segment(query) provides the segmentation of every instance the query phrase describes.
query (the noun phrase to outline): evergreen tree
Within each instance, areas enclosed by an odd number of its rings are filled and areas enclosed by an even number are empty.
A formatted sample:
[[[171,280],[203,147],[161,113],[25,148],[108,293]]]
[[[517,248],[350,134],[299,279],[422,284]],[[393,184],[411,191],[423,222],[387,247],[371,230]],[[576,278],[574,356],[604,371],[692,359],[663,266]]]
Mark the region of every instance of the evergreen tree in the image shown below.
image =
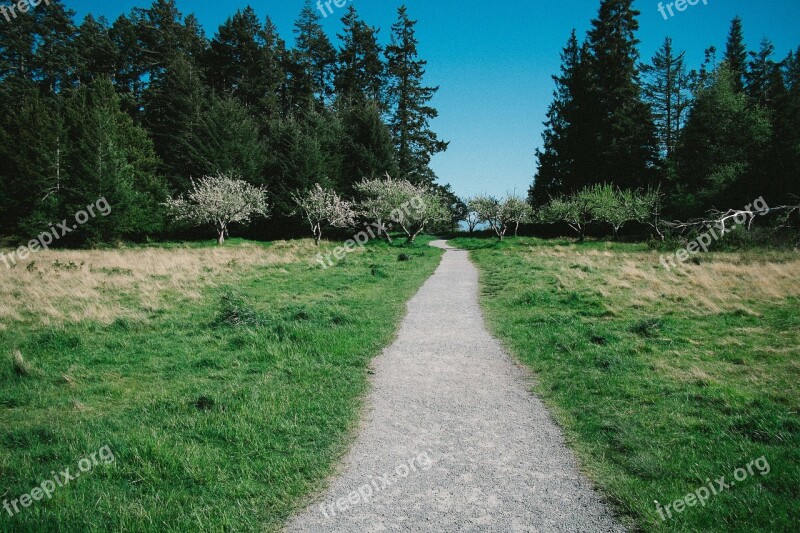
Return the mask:
[[[187,145],[199,123],[207,93],[203,84],[200,70],[190,57],[175,56],[171,64],[151,82],[143,97],[145,105],[143,123],[150,134],[161,162],[160,172],[167,177],[172,193],[184,193],[190,188],[191,163],[188,159]]]
[[[671,160],[679,136],[684,123],[684,115],[690,104],[689,92],[689,81],[684,62],[685,53],[674,54],[671,38],[667,37],[663,45],[656,53],[650,65],[642,65],[641,70],[645,77],[643,85],[644,98],[650,104],[654,116],[660,148],[663,155],[667,160]]]
[[[738,92],[736,88],[736,74],[730,72],[726,63],[719,70],[711,87],[699,94],[689,116],[677,153],[680,182],[672,198],[676,212],[683,216],[699,215],[711,206],[722,208],[743,205],[762,195],[756,172],[757,164],[761,161],[771,134],[768,115],[761,109],[750,105],[747,96]]]
[[[175,4],[174,0],[155,0],[151,6],[145,9],[135,8],[132,13],[131,18],[136,27],[136,34],[139,42],[143,71],[152,79],[158,77],[174,62],[176,57],[186,57],[198,62],[207,47],[207,41],[197,19],[194,15],[183,16]]]
[[[746,73],[747,53],[744,41],[743,28],[742,19],[737,15],[732,21],[726,45],[726,49],[724,59],[731,77],[734,88],[737,92],[744,92],[744,82]]]
[[[775,162],[780,172],[778,186],[779,201],[796,204],[800,198],[800,129],[798,125],[800,121],[800,47],[794,52],[789,54],[784,62],[782,71],[786,90],[777,101],[777,106],[781,111],[776,117],[774,130],[773,142],[779,155],[775,158]]]
[[[349,105],[340,112],[344,136],[341,143],[342,157],[342,177],[346,180],[340,183],[340,188],[345,195],[349,195],[353,190],[354,185],[365,178],[372,179],[388,174],[393,177],[398,173],[391,133],[381,117],[381,111],[376,102]]]
[[[59,1],[48,4],[42,4],[23,15],[18,15],[12,23],[0,22],[0,82],[13,84],[21,80],[36,83],[42,91],[52,94],[57,94],[73,86],[76,57],[73,43],[76,31],[72,20],[74,12],[65,8]]]
[[[69,98],[65,107],[68,149],[64,158],[64,182],[59,195],[59,209],[63,217],[71,217],[104,196],[114,213],[107,217],[98,216],[66,237],[68,242],[112,242],[120,239],[137,238],[161,230],[163,221],[160,205],[166,197],[166,186],[156,173],[157,160],[146,131],[135,125],[130,117],[121,109],[120,100],[110,80],[100,79],[88,86],[84,86]]]
[[[785,91],[785,86],[782,78],[781,65],[772,60],[775,46],[767,39],[763,39],[758,52],[750,52],[751,59],[748,64],[748,69],[745,76],[747,94],[764,108],[774,108],[776,94]]]
[[[121,96],[122,106],[135,120],[140,121],[143,104],[143,94],[146,86],[145,75],[145,70],[142,47],[137,36],[137,28],[133,21],[123,14],[116,19],[109,30],[109,37],[113,43],[117,52],[117,59],[115,63],[113,76],[116,90]]]
[[[266,147],[265,184],[270,192],[270,201],[274,213],[279,217],[288,218],[296,207],[291,195],[300,190],[307,190],[317,183],[327,187],[330,183],[327,173],[329,171],[327,154],[319,135],[320,131],[313,129],[331,117],[323,117],[312,111],[301,120],[291,117],[284,120],[275,119],[269,122],[265,139]]]
[[[6,113],[0,115],[0,192],[0,218],[3,222],[2,234],[15,235],[24,240],[35,235],[41,224],[54,221],[55,209],[63,187],[64,128],[57,98],[43,96],[38,88],[30,84],[25,92],[16,95],[22,98],[6,109]]]
[[[585,111],[590,109],[588,104],[591,100],[591,76],[588,59],[589,54],[587,45],[580,46],[574,29],[561,55],[562,63],[560,76],[552,76],[556,84],[553,101],[548,110],[543,137],[543,148],[537,150],[537,171],[534,183],[529,192],[529,201],[536,207],[544,205],[552,198],[565,194],[570,194],[579,190],[586,179],[585,146],[593,142],[598,125],[596,115]]]
[[[90,13],[78,28],[78,32],[75,42],[76,54],[78,59],[76,76],[80,84],[88,84],[101,77],[110,78],[115,75],[115,68],[119,61],[119,52],[109,33],[108,22],[102,17],[96,19]]]
[[[381,60],[381,54],[382,50],[377,39],[378,30],[369,26],[359,19],[356,9],[352,4],[342,19],[344,27],[343,34],[337,36],[343,42],[339,54],[334,81],[337,97],[346,105],[367,100],[377,103],[382,112],[385,107],[385,79],[384,65]]]
[[[234,174],[251,184],[259,185],[262,180],[262,176],[266,154],[264,146],[260,139],[258,122],[248,114],[247,110],[240,101],[231,97],[218,98],[214,97],[208,109],[202,115],[197,126],[188,136],[186,148],[187,165],[190,176],[197,177],[221,174]]]
[[[782,63],[777,64],[767,57],[765,48],[762,44],[762,51],[754,56],[751,65],[751,77],[747,89],[760,87],[754,94],[763,107],[770,113],[773,126],[770,150],[766,152],[761,167],[760,183],[766,189],[764,192],[773,204],[797,204],[800,199],[800,124],[800,75],[795,54],[791,52]],[[755,80],[766,80],[765,83]]]
[[[596,142],[584,147],[588,152],[582,159],[585,165],[580,172],[587,185],[606,182],[613,183],[622,188],[643,188],[652,184],[655,178],[654,171],[658,160],[654,125],[649,107],[641,99],[640,81],[637,67],[638,57],[636,33],[639,27],[637,19],[639,12],[632,8],[632,0],[602,0],[597,19],[593,20],[588,42],[591,52],[589,59],[592,79],[591,98],[583,112],[591,124],[597,124]]]
[[[279,108],[278,99],[283,79],[283,74],[278,54],[275,48],[277,35],[269,32],[273,29],[270,20],[262,27],[252,7],[248,7],[243,11],[239,11],[222,25],[210,45],[205,57],[206,71],[210,86],[219,93],[232,95],[244,104],[254,116],[265,114],[270,115],[278,114]]]
[[[429,121],[437,117],[439,113],[429,104],[439,87],[425,87],[422,82],[427,62],[418,58],[417,41],[414,28],[417,22],[409,19],[406,7],[402,5],[398,11],[398,20],[392,27],[391,43],[386,50],[388,82],[388,94],[391,113],[389,124],[397,156],[397,164],[401,179],[406,179],[415,184],[434,182],[435,176],[429,165],[434,154],[446,151],[448,143],[440,140],[430,128]]]
[[[311,102],[313,98],[321,106],[331,102],[334,94],[333,79],[337,56],[336,51],[321,26],[318,11],[312,7],[311,1],[307,0],[295,25],[294,32],[296,36],[295,48],[293,52],[293,59],[295,65],[292,90],[300,102]]]

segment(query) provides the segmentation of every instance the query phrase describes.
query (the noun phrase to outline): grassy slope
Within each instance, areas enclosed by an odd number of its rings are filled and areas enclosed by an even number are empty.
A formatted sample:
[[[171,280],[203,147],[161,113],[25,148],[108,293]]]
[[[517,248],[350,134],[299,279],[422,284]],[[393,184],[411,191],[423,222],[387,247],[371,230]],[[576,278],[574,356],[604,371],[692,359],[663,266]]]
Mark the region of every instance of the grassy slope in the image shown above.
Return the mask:
[[[540,378],[536,390],[551,407],[588,472],[620,510],[646,531],[797,531],[800,527],[800,324],[800,259],[797,254],[773,254],[769,261],[758,255],[723,254],[707,255],[682,273],[666,272],[658,266],[658,255],[641,246],[589,243],[583,245],[514,238],[502,244],[476,239],[457,239],[452,243],[470,250],[482,273],[482,301],[494,331]],[[693,506],[663,522],[656,512],[655,499],[665,505],[724,475],[732,481],[734,470],[764,455],[771,468],[766,476],[755,475],[708,500],[705,507]]]
[[[260,247],[241,249],[242,243],[226,246],[225,251],[182,248],[170,250],[170,254],[192,253],[191,269],[209,253],[219,257],[200,268],[204,282],[192,299],[166,281],[154,308],[143,306],[137,296],[147,282],[136,261],[136,250],[125,261],[134,272],[84,265],[78,272],[45,266],[40,279],[62,276],[61,286],[72,278],[105,294],[120,316],[107,325],[93,320],[42,325],[30,311],[17,320],[3,319],[0,341],[0,500],[17,498],[65,467],[75,467],[80,459],[109,444],[117,460],[56,491],[52,501],[37,502],[12,519],[0,507],[0,531],[259,531],[276,529],[309,492],[318,487],[345,446],[366,387],[369,361],[390,341],[409,298],[437,266],[441,253],[422,242],[410,249],[377,243],[324,271],[313,263],[313,247],[293,251],[288,260],[242,262],[254,255],[268,257],[271,252]],[[221,298],[233,284],[239,295],[226,311],[258,325],[251,327],[220,325]],[[30,376],[18,376],[6,356],[18,348],[31,368]],[[137,282],[116,287],[105,282],[132,276]],[[52,257],[40,254],[31,276]],[[24,292],[2,295],[23,305]],[[412,262],[398,262],[401,251],[414,255]],[[91,261],[101,261],[110,252],[94,252]],[[87,302],[83,310],[106,317]],[[165,280],[168,274],[153,275],[153,283]],[[225,262],[226,252],[235,258]]]

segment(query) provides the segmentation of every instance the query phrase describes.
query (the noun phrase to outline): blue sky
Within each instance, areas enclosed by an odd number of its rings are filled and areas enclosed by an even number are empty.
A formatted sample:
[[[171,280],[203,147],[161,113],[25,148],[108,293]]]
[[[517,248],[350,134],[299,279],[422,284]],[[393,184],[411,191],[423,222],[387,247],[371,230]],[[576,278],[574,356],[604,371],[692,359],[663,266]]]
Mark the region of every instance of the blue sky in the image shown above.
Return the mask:
[[[385,43],[398,6],[405,2],[417,24],[421,56],[428,61],[427,84],[442,87],[432,103],[441,113],[432,125],[444,140],[451,141],[448,151],[435,157],[433,166],[442,183],[450,182],[459,195],[483,193],[502,195],[508,192],[526,193],[535,171],[534,151],[541,143],[542,124],[554,88],[551,76],[559,70],[559,54],[573,27],[583,36],[599,5],[599,0],[458,0],[353,0],[364,20],[382,29],[380,36]],[[639,36],[641,56],[649,59],[667,36],[673,37],[676,48],[686,50],[690,69],[700,65],[706,47],[713,45],[723,49],[730,21],[737,13],[743,18],[746,41],[753,50],[765,36],[774,42],[779,59],[800,45],[800,21],[797,0],[706,0],[665,21],[658,9],[658,0],[637,0],[634,5],[641,11]],[[222,3],[218,0],[176,0],[182,12],[196,14],[210,38],[226,18],[249,3],[245,0]],[[249,2],[262,18],[269,14],[285,40],[293,41],[292,26],[305,0],[253,0]],[[150,5],[147,0],[126,0],[122,1],[68,0],[64,3],[77,12],[80,20],[89,12],[112,20],[133,7]],[[344,7],[322,21],[332,39],[339,30]]]

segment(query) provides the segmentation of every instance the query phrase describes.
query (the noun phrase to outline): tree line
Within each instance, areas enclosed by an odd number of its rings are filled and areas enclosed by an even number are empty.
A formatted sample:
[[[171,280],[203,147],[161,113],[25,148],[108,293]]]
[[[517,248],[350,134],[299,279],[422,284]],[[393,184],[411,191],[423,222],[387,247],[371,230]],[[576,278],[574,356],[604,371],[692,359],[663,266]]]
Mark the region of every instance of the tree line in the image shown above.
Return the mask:
[[[669,37],[649,62],[640,62],[637,34],[639,12],[632,8],[632,0],[603,0],[584,41],[573,31],[562,53],[562,67],[555,79],[554,99],[548,110],[542,148],[537,151],[537,171],[528,199],[535,208],[548,207],[553,218],[561,210],[561,220],[574,217],[582,204],[604,197],[603,205],[612,205],[613,194],[636,194],[649,199],[658,190],[665,200],[657,215],[686,219],[702,216],[706,211],[744,205],[762,196],[773,205],[798,205],[800,193],[800,48],[777,60],[773,44],[765,38],[756,51],[746,49],[743,22],[738,16],[733,20],[724,50],[720,55],[715,47],[707,48],[703,65],[689,71],[684,52],[675,49]],[[640,219],[635,210],[628,213],[632,220]],[[596,189],[605,184],[612,189]]]
[[[438,88],[424,85],[425,63],[418,55],[415,23],[402,6],[385,45],[379,41],[379,29],[366,24],[352,5],[344,13],[337,47],[326,34],[310,1],[306,2],[294,26],[292,46],[281,37],[269,17],[262,21],[250,6],[231,15],[209,40],[194,15],[183,15],[172,0],[155,0],[150,7],[136,9],[112,22],[89,15],[78,25],[74,13],[59,2],[44,4],[0,28],[0,198],[0,238],[23,241],[102,195],[114,206],[114,215],[70,234],[70,244],[99,243],[171,235],[166,199],[194,193],[192,178],[233,175],[256,189],[267,190],[271,223],[253,228],[259,236],[287,235],[301,227],[294,195],[318,185],[345,197],[355,197],[359,183],[388,174],[416,186],[434,188],[451,202],[456,200],[449,187],[440,187],[429,165],[432,156],[448,147],[429,126],[438,113],[429,103]]]

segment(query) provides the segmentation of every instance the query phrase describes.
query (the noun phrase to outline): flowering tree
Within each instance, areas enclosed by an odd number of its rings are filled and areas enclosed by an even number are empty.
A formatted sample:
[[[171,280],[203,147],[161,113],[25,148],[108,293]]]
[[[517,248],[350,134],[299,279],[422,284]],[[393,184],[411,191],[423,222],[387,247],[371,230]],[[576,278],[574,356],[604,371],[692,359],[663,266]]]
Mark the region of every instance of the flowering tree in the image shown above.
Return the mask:
[[[520,224],[531,222],[533,218],[534,211],[530,204],[525,200],[515,195],[510,195],[504,199],[501,205],[504,216],[509,222],[514,224],[514,235],[518,237],[518,232]]]
[[[464,201],[467,207],[467,211],[465,215],[464,221],[467,223],[470,234],[474,233],[475,229],[481,222],[481,217],[473,203],[473,199],[471,198]]]
[[[471,207],[478,215],[481,223],[487,223],[502,242],[509,228],[514,224],[516,236],[520,224],[531,220],[533,211],[526,201],[514,195],[510,195],[502,200],[489,196],[476,196],[471,202]]]
[[[406,234],[409,243],[414,242],[417,236],[428,227],[452,223],[452,213],[447,204],[447,200],[438,192],[423,186],[414,186],[406,182],[410,187],[407,192],[414,195],[407,201],[393,215],[392,220],[398,223]]]
[[[585,234],[587,226],[596,220],[596,212],[594,199],[588,189],[585,189],[573,196],[554,199],[540,212],[540,217],[542,221],[550,223],[565,222],[578,234],[580,243],[585,240]]]
[[[407,200],[402,192],[402,187],[397,180],[393,180],[387,173],[384,178],[365,179],[360,183],[355,185],[355,189],[361,198],[360,205],[362,214],[372,222],[376,223],[378,236],[384,233],[389,243],[393,242],[386,225],[392,217],[394,211]]]
[[[415,185],[406,180],[394,180],[387,174],[383,179],[364,180],[355,186],[362,198],[361,204],[362,212],[377,224],[390,242],[389,228],[383,225],[388,221],[399,225],[406,235],[409,242],[413,242],[419,234],[432,225],[448,223],[452,221],[452,214],[442,194],[425,185]]]
[[[268,217],[267,193],[265,189],[255,187],[240,179],[228,174],[223,173],[213,176],[206,176],[196,181],[192,179],[192,189],[185,197],[169,198],[165,204],[175,220],[183,220],[198,225],[213,224],[218,234],[218,244],[222,246],[228,233],[229,226],[233,223],[248,223],[256,216]]]
[[[303,194],[294,194],[292,198],[304,215],[309,223],[317,246],[319,246],[322,236],[322,227],[327,226],[341,228],[354,226],[357,214],[352,203],[341,199],[335,191],[327,190],[316,184],[313,188]]]

